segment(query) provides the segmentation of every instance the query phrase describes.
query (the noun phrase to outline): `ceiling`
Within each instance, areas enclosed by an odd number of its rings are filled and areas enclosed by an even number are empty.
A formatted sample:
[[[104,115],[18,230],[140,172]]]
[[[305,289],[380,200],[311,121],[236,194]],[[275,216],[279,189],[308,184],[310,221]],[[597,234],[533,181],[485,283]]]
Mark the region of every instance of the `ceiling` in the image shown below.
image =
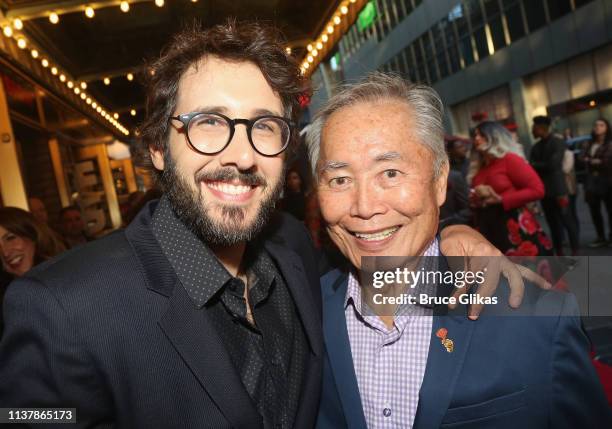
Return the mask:
[[[197,0],[166,0],[163,7],[157,7],[153,0],[130,0],[130,11],[125,13],[120,10],[118,0],[84,2],[71,0],[63,1],[0,0],[0,8],[5,19],[21,18],[23,22],[23,33],[77,81],[87,81],[89,92],[106,107],[107,111],[119,113],[121,122],[132,130],[142,119],[144,97],[138,74],[146,60],[157,55],[173,34],[183,26],[197,20],[206,26],[222,23],[229,17],[235,17],[239,20],[255,19],[273,24],[282,30],[297,58],[303,58],[306,45],[317,37],[338,5],[338,0]],[[94,7],[96,15],[92,18],[85,17],[84,8],[90,5]],[[49,20],[49,13],[58,11],[59,22],[53,25]],[[126,77],[127,72],[134,72],[134,81],[128,81]],[[102,78],[111,77],[110,85],[104,85]],[[136,109],[136,117],[130,114],[131,109]]]

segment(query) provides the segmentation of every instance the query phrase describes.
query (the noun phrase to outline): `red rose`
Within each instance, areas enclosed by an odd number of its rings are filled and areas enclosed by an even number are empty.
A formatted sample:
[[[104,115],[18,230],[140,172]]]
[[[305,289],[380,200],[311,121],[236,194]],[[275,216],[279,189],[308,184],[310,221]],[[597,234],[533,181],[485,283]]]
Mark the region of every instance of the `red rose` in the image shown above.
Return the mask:
[[[537,246],[533,243],[529,241],[524,241],[518,246],[517,251],[518,255],[523,256],[537,256],[538,254],[538,250]]]
[[[519,233],[519,228],[520,228],[519,224],[512,218],[507,221],[507,227],[510,233]]]
[[[541,245],[546,249],[548,250],[552,249],[552,243],[550,239],[544,234],[543,233],[539,233],[538,236],[538,240]]]
[[[539,230],[539,225],[538,223],[529,210],[525,209],[520,212],[519,218],[519,223],[522,230],[529,235],[533,234]]]

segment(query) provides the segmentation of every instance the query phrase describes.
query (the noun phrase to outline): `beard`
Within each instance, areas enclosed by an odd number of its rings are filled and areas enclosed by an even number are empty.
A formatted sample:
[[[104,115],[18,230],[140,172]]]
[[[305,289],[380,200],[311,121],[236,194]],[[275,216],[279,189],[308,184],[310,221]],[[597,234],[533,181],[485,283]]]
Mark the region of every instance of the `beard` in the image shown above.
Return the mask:
[[[195,234],[205,243],[214,246],[227,247],[253,240],[267,224],[283,188],[284,170],[277,182],[270,187],[265,177],[259,173],[249,172],[240,172],[233,168],[222,168],[209,172],[199,171],[194,176],[194,181],[198,188],[194,191],[189,185],[187,179],[180,174],[172,157],[167,153],[164,160],[166,166],[161,176],[161,184],[177,217]],[[203,181],[229,181],[239,179],[242,184],[253,186],[260,186],[263,190],[261,199],[254,218],[250,221],[245,221],[248,208],[225,204],[206,201],[202,193],[202,188],[198,185]],[[220,215],[214,215],[212,211],[218,211]]]

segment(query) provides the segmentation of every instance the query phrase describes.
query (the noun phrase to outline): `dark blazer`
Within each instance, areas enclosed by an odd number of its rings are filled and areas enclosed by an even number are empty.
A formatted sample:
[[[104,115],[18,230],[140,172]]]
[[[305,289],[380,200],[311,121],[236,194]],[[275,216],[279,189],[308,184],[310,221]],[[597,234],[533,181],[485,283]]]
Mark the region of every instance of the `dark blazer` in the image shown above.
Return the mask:
[[[10,285],[5,298],[5,331],[0,344],[0,401],[2,407],[76,407],[78,427],[111,428],[262,428],[262,420],[247,393],[204,307],[199,311],[186,293],[149,228],[156,201],[144,208],[126,230],[117,232],[43,264]],[[313,301],[312,288],[319,285],[316,257],[304,226],[284,215],[267,232],[263,244],[279,268],[294,299],[309,345],[306,374],[296,417],[296,427],[309,428],[314,425],[320,393],[322,344],[319,308]]]
[[[530,156],[530,163],[540,177],[545,187],[545,198],[552,198],[568,194],[563,171],[562,166],[563,157],[567,147],[561,136],[556,134],[551,134],[547,139],[538,141],[531,149]]]
[[[445,306],[435,306],[429,353],[414,424],[414,429],[451,428],[455,429],[578,428],[598,429],[611,426],[612,416],[588,353],[588,343],[576,316],[577,306],[571,295],[543,293],[535,287],[528,288],[518,315],[525,315],[540,311],[558,316],[501,316],[506,310],[508,288],[500,284],[499,305],[489,305],[479,320],[474,322],[466,318],[465,307],[460,306],[451,314],[446,314]],[[347,288],[347,274],[337,270],[322,277],[324,339],[325,349],[321,403],[317,424],[319,429],[366,428],[350,347],[344,309],[344,301]],[[448,353],[434,334],[442,327],[448,329],[448,337],[454,341],[454,352]]]

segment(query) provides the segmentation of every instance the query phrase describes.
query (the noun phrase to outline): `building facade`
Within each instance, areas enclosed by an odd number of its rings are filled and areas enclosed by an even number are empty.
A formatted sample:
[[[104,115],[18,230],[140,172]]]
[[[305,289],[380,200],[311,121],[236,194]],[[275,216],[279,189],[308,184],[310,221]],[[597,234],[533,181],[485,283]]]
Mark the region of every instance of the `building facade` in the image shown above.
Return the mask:
[[[602,116],[612,120],[612,0],[372,0],[362,11],[358,20],[342,38],[336,50],[312,75],[316,90],[310,107],[313,111],[332,94],[338,83],[357,79],[374,70],[395,72],[412,81],[430,84],[439,92],[446,106],[446,130],[451,134],[466,136],[474,125],[484,118],[501,121],[510,128],[516,128],[520,141],[528,145],[533,141],[530,134],[531,118],[536,115],[547,114],[553,117],[555,130],[576,136],[590,133],[594,119]]]

